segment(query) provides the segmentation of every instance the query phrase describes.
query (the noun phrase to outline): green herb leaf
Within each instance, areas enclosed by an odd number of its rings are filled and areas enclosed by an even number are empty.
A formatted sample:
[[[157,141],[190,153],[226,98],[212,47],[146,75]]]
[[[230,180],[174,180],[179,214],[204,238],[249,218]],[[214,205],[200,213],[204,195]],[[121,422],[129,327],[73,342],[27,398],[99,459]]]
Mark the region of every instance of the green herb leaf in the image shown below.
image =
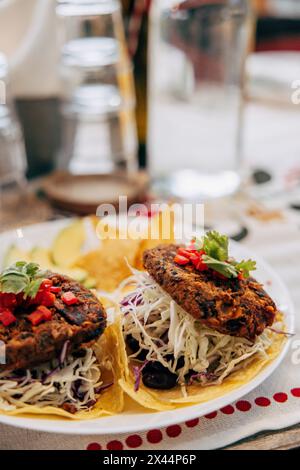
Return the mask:
[[[234,264],[237,271],[242,273],[245,278],[248,278],[250,275],[250,271],[256,270],[256,262],[250,259],[248,260],[244,260],[240,262]]]
[[[26,276],[20,275],[17,273],[12,273],[1,277],[0,284],[1,286],[0,291],[4,293],[10,293],[17,294],[23,291],[26,287],[28,281]]]
[[[203,249],[208,256],[216,260],[221,261],[226,261],[228,258],[228,236],[222,235],[215,231],[210,231],[204,236],[203,241]]]
[[[19,261],[13,265],[3,271],[0,275],[0,292],[18,294],[24,292],[25,297],[35,297],[44,278],[46,277],[44,272],[40,270],[40,266],[35,263],[27,263],[23,261]]]
[[[194,238],[192,241],[198,251],[202,250],[206,253],[202,257],[203,262],[211,269],[219,273],[228,278],[236,278],[240,272],[246,278],[250,277],[250,271],[257,269],[256,268],[256,262],[252,260],[245,260],[238,262],[233,259],[229,258],[228,248],[229,244],[228,236],[219,234],[217,231],[210,231],[201,239]]]
[[[29,297],[32,298],[36,297],[36,296],[43,281],[43,277],[42,278],[33,280],[25,287],[24,292],[24,296],[25,298]]]
[[[228,262],[220,261],[211,257],[207,255],[203,255],[202,259],[205,264],[210,268],[214,270],[228,278],[235,278],[238,276],[238,272],[234,266]]]
[[[27,275],[31,277],[32,278],[37,275],[37,274],[40,270],[40,266],[35,263],[29,263],[24,266]]]

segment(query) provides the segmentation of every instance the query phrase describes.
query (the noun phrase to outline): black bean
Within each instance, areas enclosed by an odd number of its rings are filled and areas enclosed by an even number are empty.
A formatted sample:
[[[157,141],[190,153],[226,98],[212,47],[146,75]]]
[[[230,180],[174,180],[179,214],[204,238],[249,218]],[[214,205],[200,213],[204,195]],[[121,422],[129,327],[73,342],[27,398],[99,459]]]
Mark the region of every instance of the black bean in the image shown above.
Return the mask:
[[[145,367],[142,372],[142,378],[143,382],[146,387],[151,388],[165,390],[173,388],[176,386],[178,377],[177,375],[171,372],[161,364],[158,362],[149,362]]]
[[[140,349],[139,342],[131,335],[127,335],[126,338],[126,343],[134,355]],[[144,361],[146,358],[148,352],[147,350],[143,350],[135,357],[139,360]]]
[[[180,368],[184,367],[185,361],[184,362],[184,357],[182,356],[178,359],[177,364],[176,370],[180,369]]]
[[[181,369],[184,365],[184,357],[182,356],[178,359],[177,363],[176,370]],[[174,356],[171,354],[167,354],[165,358],[167,362],[171,362],[173,366],[174,360]]]

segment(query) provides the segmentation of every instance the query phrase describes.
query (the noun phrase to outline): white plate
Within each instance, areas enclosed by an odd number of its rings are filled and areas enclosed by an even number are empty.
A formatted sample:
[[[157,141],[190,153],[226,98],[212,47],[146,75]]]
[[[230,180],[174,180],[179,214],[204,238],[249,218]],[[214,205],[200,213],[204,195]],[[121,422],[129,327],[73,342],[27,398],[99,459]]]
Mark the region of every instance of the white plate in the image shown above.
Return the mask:
[[[279,356],[253,379],[244,385],[228,393],[221,397],[202,404],[164,412],[127,412],[120,415],[85,421],[71,421],[24,418],[0,415],[0,422],[23,428],[41,431],[70,434],[112,434],[137,432],[166,426],[199,417],[219,409],[237,400],[244,395],[251,391],[269,377],[280,364],[288,350],[290,341],[287,341]],[[238,259],[243,259],[251,257],[257,260],[258,268],[256,274],[256,278],[265,285],[268,292],[276,302],[280,310],[284,312],[288,331],[294,332],[294,308],[287,289],[279,277],[268,264],[251,253],[241,245],[231,242],[231,253]],[[69,220],[64,220],[35,225],[9,232],[4,233],[0,235],[0,266],[3,255],[8,247],[13,243],[27,250],[35,246],[49,247],[53,239],[60,229],[69,224]]]

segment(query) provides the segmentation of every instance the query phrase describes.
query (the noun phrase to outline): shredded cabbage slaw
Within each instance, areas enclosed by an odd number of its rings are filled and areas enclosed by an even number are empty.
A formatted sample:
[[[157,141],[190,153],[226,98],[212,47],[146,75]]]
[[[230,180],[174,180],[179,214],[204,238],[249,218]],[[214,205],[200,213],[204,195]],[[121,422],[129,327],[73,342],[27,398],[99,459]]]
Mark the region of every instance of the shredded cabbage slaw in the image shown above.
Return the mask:
[[[93,406],[102,388],[104,388],[101,378],[100,368],[93,350],[88,347],[82,357],[76,357],[69,355],[60,363],[59,359],[26,371],[22,374],[4,372],[0,373],[0,410],[9,411],[29,405],[36,405],[41,408],[47,406],[61,407],[66,403],[71,404],[77,411],[86,410]]]
[[[267,351],[272,342],[272,332],[267,329],[253,343],[244,338],[234,337],[220,333],[204,326],[181,308],[147,273],[132,269],[133,275],[120,285],[119,291],[124,289],[128,285],[135,284],[136,289],[121,301],[121,308],[123,312],[123,324],[124,336],[132,335],[139,345],[139,350],[128,357],[136,360],[142,350],[147,352],[146,361],[158,361],[171,372],[178,374],[178,383],[183,389],[183,394],[186,385],[196,382],[202,385],[208,385],[221,384],[228,375],[248,365],[254,356],[267,358]],[[282,328],[281,324],[277,323],[274,328]],[[190,376],[187,382],[186,376]]]

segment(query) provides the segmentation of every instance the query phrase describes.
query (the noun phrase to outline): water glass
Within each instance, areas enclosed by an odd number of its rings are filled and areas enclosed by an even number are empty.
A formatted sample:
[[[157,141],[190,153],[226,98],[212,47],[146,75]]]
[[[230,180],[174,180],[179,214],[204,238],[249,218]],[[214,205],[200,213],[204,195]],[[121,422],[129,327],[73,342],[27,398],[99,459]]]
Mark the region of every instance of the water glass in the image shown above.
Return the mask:
[[[244,65],[250,42],[252,30],[251,15],[248,8],[250,3],[245,0],[227,0],[206,4],[201,0],[179,2],[179,7],[175,8],[173,0],[154,0],[151,12],[149,99],[149,110],[148,159],[154,192],[164,196],[173,196],[186,199],[206,200],[233,194],[240,187],[242,171],[241,152]]]
[[[62,107],[63,139],[58,161],[60,168],[67,169],[76,174],[109,173],[117,170],[136,171],[137,165],[136,155],[137,151],[137,141],[135,117],[135,98],[132,69],[126,50],[120,4],[116,0],[72,1],[59,1],[57,10],[64,23],[64,36],[66,40],[62,47],[60,66],[63,85]]]

